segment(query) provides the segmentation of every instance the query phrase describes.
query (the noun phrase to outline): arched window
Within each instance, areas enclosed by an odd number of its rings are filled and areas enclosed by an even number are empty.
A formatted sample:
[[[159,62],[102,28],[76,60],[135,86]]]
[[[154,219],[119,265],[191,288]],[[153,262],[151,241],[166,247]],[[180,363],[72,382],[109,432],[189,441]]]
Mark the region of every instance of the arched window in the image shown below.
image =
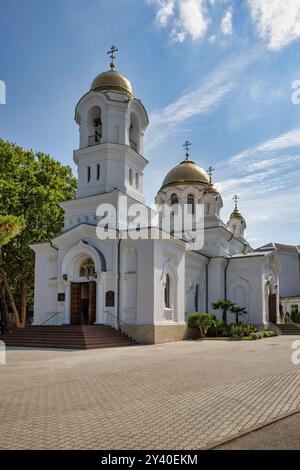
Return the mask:
[[[87,168],[87,182],[89,183],[91,179],[91,168],[89,165]]]
[[[131,186],[133,183],[133,173],[132,169],[129,169],[129,182]]]
[[[199,286],[197,283],[195,290],[194,304],[194,308],[195,312],[198,312],[199,308]]]
[[[101,175],[100,170],[100,164],[97,164],[97,173],[96,177],[98,181],[100,178],[100,173]]]
[[[194,214],[195,212],[195,201],[194,196],[193,194],[189,194],[187,198],[188,209],[189,213]]]
[[[90,258],[88,258],[84,260],[80,266],[79,273],[80,277],[89,277],[94,276],[95,272],[95,266],[94,261]]]
[[[136,188],[139,189],[139,175],[140,174],[136,173],[135,184],[136,182]]]
[[[89,110],[88,115],[88,144],[89,146],[101,143],[102,139],[102,127],[101,112],[101,108],[98,106],[94,106]]]
[[[130,117],[129,137],[130,146],[134,151],[139,152],[139,122],[137,117],[133,112]]]
[[[171,196],[171,205],[178,204],[178,197],[174,192]]]
[[[111,290],[106,292],[106,301],[105,303],[106,307],[114,307],[115,303],[115,296],[114,291]]]
[[[170,308],[170,278],[168,274],[167,273],[166,278],[165,284],[164,295],[165,307]]]

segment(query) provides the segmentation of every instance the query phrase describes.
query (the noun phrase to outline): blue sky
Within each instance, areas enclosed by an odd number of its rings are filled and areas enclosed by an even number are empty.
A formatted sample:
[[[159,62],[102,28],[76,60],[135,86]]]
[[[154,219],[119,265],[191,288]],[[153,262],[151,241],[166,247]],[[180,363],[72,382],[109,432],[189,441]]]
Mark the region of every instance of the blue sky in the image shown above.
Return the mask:
[[[221,215],[226,222],[233,206],[232,197],[236,192],[240,197],[240,208],[248,224],[246,235],[254,247],[269,241],[300,244],[300,105],[292,102],[292,83],[300,78],[300,0],[168,0],[0,0],[0,79],[5,81],[7,89],[7,103],[0,106],[0,136],[28,148],[48,152],[62,162],[72,164],[72,152],[78,145],[78,129],[73,119],[75,103],[89,88],[94,77],[108,68],[107,51],[112,44],[118,45],[117,69],[131,80],[135,94],[142,100],[149,114],[150,125],[146,135],[145,156],[150,160],[145,175],[146,202],[151,203],[166,173],[184,157],[182,143],[187,139],[192,142],[191,157],[205,168],[211,165],[215,168],[214,180],[223,197],[224,205]]]

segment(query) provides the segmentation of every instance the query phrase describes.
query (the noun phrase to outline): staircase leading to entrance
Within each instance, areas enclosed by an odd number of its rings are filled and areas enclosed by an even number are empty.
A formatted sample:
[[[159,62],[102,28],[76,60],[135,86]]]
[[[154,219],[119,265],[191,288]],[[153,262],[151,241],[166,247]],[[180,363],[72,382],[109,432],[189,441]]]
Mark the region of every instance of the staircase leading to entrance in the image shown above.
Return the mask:
[[[277,324],[277,327],[282,331],[280,332],[284,335],[300,335],[300,325],[296,324],[288,323],[290,324]]]
[[[32,326],[20,329],[12,333],[3,334],[0,338],[8,346],[47,348],[76,349],[88,349],[107,348],[124,346],[128,346],[133,344],[126,335],[121,334],[109,326],[101,325],[65,325],[61,326]]]

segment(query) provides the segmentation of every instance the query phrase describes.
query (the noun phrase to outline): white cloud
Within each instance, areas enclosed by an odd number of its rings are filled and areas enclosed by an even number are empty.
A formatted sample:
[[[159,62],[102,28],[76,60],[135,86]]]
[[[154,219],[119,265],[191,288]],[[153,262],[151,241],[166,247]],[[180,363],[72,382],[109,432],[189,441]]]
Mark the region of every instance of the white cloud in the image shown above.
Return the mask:
[[[224,16],[221,21],[221,30],[224,35],[231,35],[233,30],[232,21],[233,11],[232,7],[229,7],[226,12]]]
[[[185,34],[189,34],[193,40],[199,40],[203,38],[206,32],[208,25],[208,19],[205,14],[204,8],[204,4],[203,0],[181,0],[179,3],[179,16],[177,22],[173,29],[173,33],[176,39],[178,32],[180,35]]]
[[[268,47],[273,50],[279,50],[296,39],[300,37],[300,4],[299,0],[248,0],[248,3],[252,18],[255,24],[260,37],[268,41]]]
[[[150,113],[150,124],[146,139],[147,151],[151,150],[159,144],[170,137],[171,134],[180,130],[185,122],[192,117],[204,115],[213,112],[222,100],[236,85],[235,80],[239,73],[245,69],[256,57],[256,53],[253,54],[249,53],[247,57],[237,58],[228,62],[227,64],[223,64],[212,72],[203,78],[199,86],[192,90],[187,92],[164,108]]]
[[[146,0],[151,4],[155,5],[156,9],[156,22],[161,26],[166,26],[171,20],[171,35],[174,40],[182,43],[186,37],[190,36],[193,41],[200,40],[204,37],[207,30],[209,22],[210,21],[207,15],[206,0]]]
[[[158,11],[157,9],[156,19],[159,24],[163,26],[165,26],[167,23],[170,17],[172,17],[174,13],[175,4],[175,0],[161,0],[157,2],[156,1],[154,2],[158,4]]]
[[[221,193],[224,201],[225,214],[232,210],[232,195],[237,194],[241,197],[240,208],[247,221],[249,229],[247,233],[252,237],[257,235],[265,237],[265,241],[269,241],[271,223],[273,228],[271,237],[279,238],[279,241],[294,242],[293,230],[282,232],[286,227],[286,223],[289,218],[294,230],[296,220],[299,215],[299,205],[295,203],[300,197],[300,188],[298,183],[300,176],[300,128],[279,135],[256,146],[245,150],[215,166],[218,179],[216,186]],[[267,225],[261,224],[266,217],[269,221]],[[290,155],[285,152],[289,149],[296,153]],[[280,221],[284,222],[284,227],[280,225]]]
[[[231,162],[237,162],[242,160],[251,158],[256,157],[260,155],[269,153],[271,152],[300,146],[300,127],[282,134],[261,144],[257,146],[243,151],[239,153],[231,158]]]

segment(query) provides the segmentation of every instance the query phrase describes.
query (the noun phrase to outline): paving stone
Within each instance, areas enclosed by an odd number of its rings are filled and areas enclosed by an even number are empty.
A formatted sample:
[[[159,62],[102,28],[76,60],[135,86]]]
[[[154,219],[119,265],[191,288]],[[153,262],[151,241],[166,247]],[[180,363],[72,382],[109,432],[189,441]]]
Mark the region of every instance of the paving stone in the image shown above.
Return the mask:
[[[101,350],[76,351],[13,349],[7,351],[7,364],[0,367],[0,449],[9,449],[196,449],[204,447],[300,408],[300,366],[295,366],[291,361],[293,337],[282,336],[275,338],[268,338],[255,342],[190,341],[150,346],[125,347]]]

